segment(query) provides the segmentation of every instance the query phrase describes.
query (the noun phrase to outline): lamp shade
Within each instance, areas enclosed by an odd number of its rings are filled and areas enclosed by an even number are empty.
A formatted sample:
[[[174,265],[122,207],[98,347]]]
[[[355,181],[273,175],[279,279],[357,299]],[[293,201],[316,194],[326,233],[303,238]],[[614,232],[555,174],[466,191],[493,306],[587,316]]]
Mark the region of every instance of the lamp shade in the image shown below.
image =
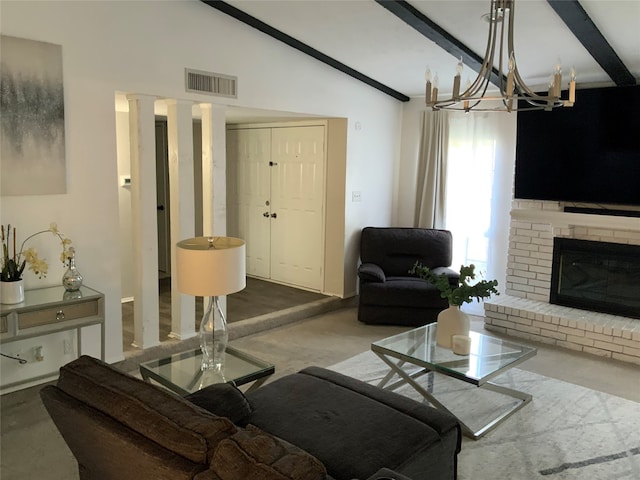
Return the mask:
[[[245,264],[245,242],[241,239],[230,237],[198,237],[179,241],[176,246],[177,288],[181,293],[197,296],[220,296],[237,292],[246,287]]]

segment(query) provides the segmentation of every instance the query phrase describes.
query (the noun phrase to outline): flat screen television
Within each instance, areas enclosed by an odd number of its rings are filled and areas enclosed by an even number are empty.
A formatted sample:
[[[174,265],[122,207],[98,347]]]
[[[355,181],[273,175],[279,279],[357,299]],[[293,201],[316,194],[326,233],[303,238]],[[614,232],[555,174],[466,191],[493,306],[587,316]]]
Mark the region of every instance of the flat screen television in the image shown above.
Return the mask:
[[[551,200],[582,203],[640,206],[640,86],[577,90],[575,106],[569,108],[565,107],[547,111],[522,111],[517,114],[517,135],[514,197],[518,199]]]

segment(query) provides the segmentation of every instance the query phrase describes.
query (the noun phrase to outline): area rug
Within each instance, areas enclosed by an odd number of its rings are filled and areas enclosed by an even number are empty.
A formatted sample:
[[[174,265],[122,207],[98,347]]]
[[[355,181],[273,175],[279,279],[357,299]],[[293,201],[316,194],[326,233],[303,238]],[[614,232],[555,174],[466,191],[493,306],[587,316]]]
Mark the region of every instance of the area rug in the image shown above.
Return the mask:
[[[542,479],[555,480],[574,479],[587,480],[640,480],[640,404],[632,401],[519,369],[514,367],[492,381],[497,384],[534,395],[533,400],[479,440],[463,437],[462,450],[459,456],[458,480],[525,480]],[[430,388],[436,398],[474,429],[486,419],[510,405],[511,399],[438,374],[421,376],[418,382],[426,388]],[[389,369],[373,352],[365,352],[328,368],[375,385],[385,376]],[[395,391],[422,402],[422,397],[410,386],[406,385]]]

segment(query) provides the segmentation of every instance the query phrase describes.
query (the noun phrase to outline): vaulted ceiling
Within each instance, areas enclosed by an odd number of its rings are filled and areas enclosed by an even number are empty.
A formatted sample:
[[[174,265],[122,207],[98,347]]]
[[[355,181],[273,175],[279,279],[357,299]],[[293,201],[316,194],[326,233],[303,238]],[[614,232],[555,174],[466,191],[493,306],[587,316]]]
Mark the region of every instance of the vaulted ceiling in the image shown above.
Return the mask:
[[[228,15],[333,67],[401,101],[424,94],[424,74],[427,67],[439,75],[442,91],[446,92],[454,75],[458,58],[462,55],[465,66],[463,81],[468,77],[473,80],[486,47],[488,25],[481,17],[490,10],[490,0],[414,0],[404,1],[382,0],[238,0],[217,1],[202,0],[221,14]],[[529,87],[545,89],[557,61],[562,63],[566,75],[571,67],[576,69],[578,87],[635,85],[640,77],[640,0],[518,0],[515,4],[515,52],[520,73]]]

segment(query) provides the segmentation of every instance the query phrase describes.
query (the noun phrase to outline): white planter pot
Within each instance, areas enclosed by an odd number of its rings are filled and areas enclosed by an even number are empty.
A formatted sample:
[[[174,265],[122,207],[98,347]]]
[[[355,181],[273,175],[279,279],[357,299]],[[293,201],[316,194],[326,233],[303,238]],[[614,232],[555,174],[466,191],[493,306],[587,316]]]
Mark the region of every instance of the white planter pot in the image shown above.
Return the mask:
[[[21,278],[21,280],[10,282],[6,282],[4,281],[0,282],[0,303],[5,304],[15,304],[20,303],[24,301],[24,282]]]
[[[446,348],[452,348],[452,335],[461,335],[468,336],[470,325],[469,317],[465,313],[461,311],[459,306],[449,306],[448,308],[440,312],[438,316],[436,335],[436,341],[437,345]]]

